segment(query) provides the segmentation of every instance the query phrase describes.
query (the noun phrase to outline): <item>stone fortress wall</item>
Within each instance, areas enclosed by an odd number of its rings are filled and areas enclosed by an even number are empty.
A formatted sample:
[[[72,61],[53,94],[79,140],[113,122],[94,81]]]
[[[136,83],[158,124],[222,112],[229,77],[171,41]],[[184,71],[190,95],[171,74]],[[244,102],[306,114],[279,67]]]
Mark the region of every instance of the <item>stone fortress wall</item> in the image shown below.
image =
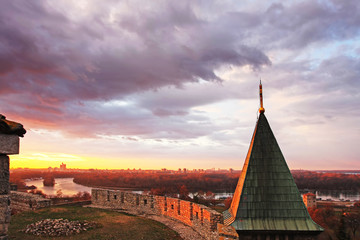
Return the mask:
[[[50,207],[51,203],[51,199],[45,199],[44,197],[37,195],[29,193],[15,191],[11,191],[10,195],[11,201],[10,207],[12,212],[20,212],[38,209],[41,208]]]
[[[98,189],[92,188],[92,205],[95,206],[108,208],[116,210],[124,210],[132,212],[136,214],[149,214],[162,215],[180,221],[186,225],[190,226],[206,239],[212,240],[215,239],[238,239],[235,229],[228,228],[223,225],[223,215],[220,213],[206,206],[175,198],[161,196],[145,195],[129,192],[117,190]]]

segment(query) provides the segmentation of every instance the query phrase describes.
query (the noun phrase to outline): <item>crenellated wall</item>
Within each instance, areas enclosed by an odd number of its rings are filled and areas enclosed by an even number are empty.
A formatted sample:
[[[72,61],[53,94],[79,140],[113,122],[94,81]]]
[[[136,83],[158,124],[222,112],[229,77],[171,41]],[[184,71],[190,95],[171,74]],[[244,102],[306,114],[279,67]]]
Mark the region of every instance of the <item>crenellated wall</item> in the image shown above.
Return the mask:
[[[206,206],[175,198],[161,196],[145,195],[122,191],[115,190],[97,189],[92,188],[92,205],[101,207],[105,207],[117,210],[127,210],[139,214],[145,213],[150,214],[163,215],[178,220],[191,227],[202,235],[206,239],[219,239],[218,226],[223,226],[223,218],[222,214]],[[238,239],[236,238],[227,238],[230,239]]]

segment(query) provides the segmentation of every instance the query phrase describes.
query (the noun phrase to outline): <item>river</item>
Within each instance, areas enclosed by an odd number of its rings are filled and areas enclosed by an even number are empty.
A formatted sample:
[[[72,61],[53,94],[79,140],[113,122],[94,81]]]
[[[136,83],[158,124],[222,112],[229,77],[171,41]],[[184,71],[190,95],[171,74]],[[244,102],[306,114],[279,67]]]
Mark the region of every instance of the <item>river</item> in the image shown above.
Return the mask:
[[[320,200],[324,200],[343,201],[360,201],[360,193],[358,192],[337,191],[336,191],[316,191],[316,198]]]
[[[322,200],[341,201],[360,201],[360,193],[358,192],[337,191],[336,191],[315,191],[316,197],[318,200]],[[224,199],[228,197],[232,197],[233,193],[215,193],[215,199]],[[301,195],[307,192],[301,191]]]
[[[42,191],[47,195],[56,195],[58,190],[61,190],[63,196],[71,196],[76,194],[79,192],[83,192],[85,191],[91,193],[91,187],[84,186],[73,182],[73,178],[55,178],[55,184],[53,187],[49,186],[44,186],[43,183],[43,179],[30,180],[26,180],[25,182],[27,186],[29,186],[33,185],[37,187],[37,189]]]
[[[41,190],[47,195],[56,195],[59,188],[64,196],[71,196],[79,192],[83,192],[85,191],[91,193],[91,187],[84,186],[73,182],[73,178],[55,178],[55,186],[51,187],[43,186],[43,179],[31,180],[26,180],[26,185],[29,186],[33,185],[37,187],[37,189]],[[317,191],[315,192],[317,199],[325,200],[344,201],[360,201],[360,192],[331,191],[325,192],[321,191]],[[232,197],[233,193],[215,193],[215,199],[224,199],[228,197]],[[138,193],[142,193],[142,191],[132,191]],[[300,193],[305,193],[304,191]]]

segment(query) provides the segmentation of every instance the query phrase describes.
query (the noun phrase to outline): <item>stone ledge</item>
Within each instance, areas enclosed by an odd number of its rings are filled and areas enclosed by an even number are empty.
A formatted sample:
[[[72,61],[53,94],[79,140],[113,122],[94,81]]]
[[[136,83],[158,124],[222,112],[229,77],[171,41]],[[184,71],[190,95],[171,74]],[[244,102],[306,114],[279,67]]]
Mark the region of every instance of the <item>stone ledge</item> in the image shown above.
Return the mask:
[[[4,155],[19,154],[19,136],[15,135],[11,135],[3,134],[0,133],[0,155]]]

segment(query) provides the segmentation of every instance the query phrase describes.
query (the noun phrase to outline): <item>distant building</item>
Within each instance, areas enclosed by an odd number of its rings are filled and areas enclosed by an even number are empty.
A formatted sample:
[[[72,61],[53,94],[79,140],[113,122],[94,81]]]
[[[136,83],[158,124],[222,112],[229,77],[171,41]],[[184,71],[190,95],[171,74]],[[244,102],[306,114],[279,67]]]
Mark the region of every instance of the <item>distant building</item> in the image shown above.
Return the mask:
[[[60,166],[60,170],[63,171],[67,170],[66,169],[66,164],[62,163]]]
[[[317,206],[316,199],[316,195],[312,193],[307,193],[303,195],[303,201],[306,207],[308,208],[312,208]]]
[[[240,239],[251,240],[276,240],[281,239],[288,240],[313,239],[324,230],[312,220],[302,200],[301,196],[274,135],[265,116],[262,100],[262,87],[260,82],[260,104],[259,115],[241,174],[229,209],[223,212],[224,224],[230,226],[234,227],[238,234]]]

